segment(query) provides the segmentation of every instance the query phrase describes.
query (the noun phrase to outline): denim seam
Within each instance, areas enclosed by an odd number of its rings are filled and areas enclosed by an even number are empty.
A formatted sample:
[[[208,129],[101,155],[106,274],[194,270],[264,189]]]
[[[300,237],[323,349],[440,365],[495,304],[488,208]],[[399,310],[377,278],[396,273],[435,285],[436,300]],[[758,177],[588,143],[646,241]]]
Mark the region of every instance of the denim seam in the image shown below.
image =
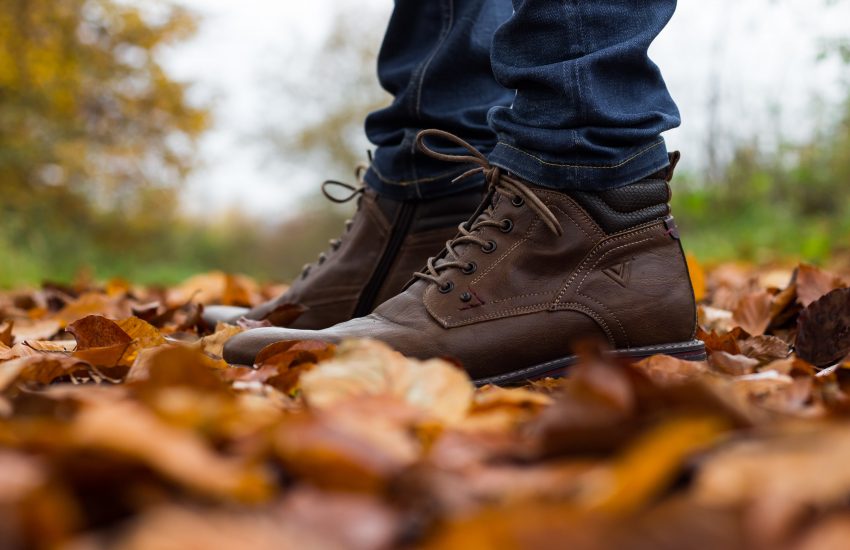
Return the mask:
[[[501,140],[498,142],[497,147],[500,145],[506,147],[524,155],[543,165],[555,167],[583,169],[597,169],[608,170],[619,169],[646,154],[665,143],[663,137],[653,144],[636,153],[618,164],[606,166],[592,165],[584,165],[566,164],[549,162],[532,154],[522,150]]]
[[[447,3],[441,0],[442,27],[439,39],[433,50],[425,61],[418,67],[413,80],[417,82],[416,87],[415,105],[413,107],[413,114],[416,119],[421,119],[421,112],[422,94],[426,75],[430,65],[444,44],[449,35],[454,22],[454,7],[453,0],[447,0]],[[410,166],[413,182],[419,181],[418,173],[416,163],[412,162]],[[410,151],[411,157],[415,157],[416,153],[416,140],[410,143]],[[416,194],[418,198],[422,198],[422,194],[420,189],[416,189]]]
[[[582,75],[581,72],[580,60],[576,59],[573,64],[573,73],[576,84],[575,89],[578,96],[578,104],[580,111],[579,115],[583,120],[587,120],[586,111],[586,103],[584,99]],[[580,38],[579,40],[581,49],[583,54],[587,46],[585,43],[585,31],[580,9],[578,9],[577,2],[575,2],[575,20],[576,20]],[[572,129],[573,143],[577,149],[580,145],[580,139],[578,129]],[[566,89],[571,89],[567,83]]]
[[[444,21],[439,40],[436,46],[427,59],[420,68],[418,77],[416,101],[415,114],[418,118],[421,114],[422,90],[423,90],[425,77],[430,66],[437,54],[443,47],[454,23],[454,0],[449,0],[445,3],[441,2],[442,8],[449,7],[443,10]]]
[[[373,164],[371,167],[372,172],[376,175],[381,182],[392,185],[407,186],[422,183],[427,183],[450,178],[454,176],[460,175],[463,171],[457,170],[445,172],[434,176],[423,178],[418,178],[410,180],[392,180],[385,177]]]

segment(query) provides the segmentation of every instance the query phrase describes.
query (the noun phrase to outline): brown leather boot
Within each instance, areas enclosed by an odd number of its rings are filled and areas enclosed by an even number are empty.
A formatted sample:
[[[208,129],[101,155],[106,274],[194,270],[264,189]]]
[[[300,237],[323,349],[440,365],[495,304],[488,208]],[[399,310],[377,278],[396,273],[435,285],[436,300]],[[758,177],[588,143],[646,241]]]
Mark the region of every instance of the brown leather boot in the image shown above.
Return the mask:
[[[340,203],[359,197],[357,213],[347,224],[346,233],[339,239],[332,240],[329,251],[322,253],[316,263],[306,266],[301,275],[282,296],[251,309],[225,306],[211,306],[204,310],[204,321],[213,326],[219,321],[234,323],[242,317],[254,320],[267,320],[273,324],[306,330],[322,329],[353,318],[369,314],[376,306],[399,293],[414,271],[421,268],[429,256],[442,247],[456,234],[458,225],[466,221],[480,203],[484,192],[478,189],[440,198],[399,201],[381,196],[364,186],[357,187],[329,180],[322,188],[328,200]],[[352,192],[348,198],[337,199],[326,190],[328,185],[343,186]],[[292,320],[293,309],[303,309],[303,313]]]
[[[404,354],[418,358],[447,357],[459,360],[477,383],[507,384],[559,374],[576,362],[576,345],[588,341],[605,341],[616,357],[636,360],[659,353],[699,360],[706,358],[703,343],[695,339],[696,313],[693,291],[675,223],[669,213],[669,184],[678,156],[672,156],[671,168],[637,184],[601,193],[568,193],[536,187],[504,173],[466,143],[473,156],[449,159],[479,164],[491,188],[478,214],[437,258],[432,258],[405,291],[380,306],[373,314],[320,331],[257,329],[237,335],[225,346],[225,360],[248,365],[265,345],[282,340],[319,340],[335,342],[351,338],[380,339]],[[433,135],[447,138],[442,132],[427,131],[420,138]]]

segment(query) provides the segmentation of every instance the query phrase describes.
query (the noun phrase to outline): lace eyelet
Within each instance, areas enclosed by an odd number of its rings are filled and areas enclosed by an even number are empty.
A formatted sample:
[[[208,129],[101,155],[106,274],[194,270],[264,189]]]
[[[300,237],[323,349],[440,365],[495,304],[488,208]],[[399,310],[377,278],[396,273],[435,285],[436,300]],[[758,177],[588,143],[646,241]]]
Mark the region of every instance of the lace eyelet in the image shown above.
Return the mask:
[[[462,269],[462,273],[469,275],[474,274],[477,270],[477,264],[474,262],[470,262],[468,265],[463,268]]]
[[[450,293],[454,288],[454,283],[451,281],[447,281],[447,282],[440,286],[439,289],[441,293],[446,294]]]
[[[482,252],[486,253],[484,254],[489,254],[494,252],[497,248],[497,244],[496,242],[491,240],[486,243],[481,248]]]
[[[512,221],[509,219],[505,219],[501,222],[500,229],[503,233],[509,233],[514,229],[514,225]]]
[[[465,292],[460,296],[460,300],[463,302],[469,302],[472,300],[472,296],[470,292]]]
[[[520,196],[514,196],[511,200],[511,204],[517,208],[521,207],[525,204],[525,200]]]
[[[327,257],[325,253],[321,253],[318,259],[318,265],[321,265],[325,263],[327,259]]]

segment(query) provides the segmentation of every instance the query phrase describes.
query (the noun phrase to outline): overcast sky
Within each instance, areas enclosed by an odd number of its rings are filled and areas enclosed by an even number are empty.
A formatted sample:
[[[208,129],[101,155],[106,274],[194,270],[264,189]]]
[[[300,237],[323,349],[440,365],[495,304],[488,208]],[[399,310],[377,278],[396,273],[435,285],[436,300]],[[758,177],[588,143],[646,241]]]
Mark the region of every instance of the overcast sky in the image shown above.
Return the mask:
[[[819,0],[682,0],[674,20],[653,46],[652,56],[661,67],[683,114],[683,127],[666,135],[671,147],[683,150],[687,168],[698,169],[704,165],[704,140],[708,123],[707,106],[713,89],[721,98],[721,128],[735,136],[775,135],[776,126],[790,138],[803,138],[813,127],[814,99],[818,95],[829,105],[840,97],[840,69],[836,63],[815,63],[821,37],[850,33],[850,1],[826,9]],[[213,102],[216,126],[203,141],[201,150],[204,166],[193,175],[185,195],[189,211],[241,207],[277,218],[288,214],[303,196],[315,190],[325,176],[319,167],[307,166],[286,175],[268,160],[266,147],[249,138],[268,109],[297,112],[298,104],[268,104],[268,89],[264,83],[271,67],[301,71],[310,79],[309,64],[293,64],[293,59],[309,59],[328,31],[332,19],[327,15],[344,3],[372,6],[386,19],[392,6],[391,0],[312,0],[305,2],[270,0],[179,0],[204,16],[198,36],[166,53],[166,65],[176,77],[196,82],[193,92],[198,99]]]

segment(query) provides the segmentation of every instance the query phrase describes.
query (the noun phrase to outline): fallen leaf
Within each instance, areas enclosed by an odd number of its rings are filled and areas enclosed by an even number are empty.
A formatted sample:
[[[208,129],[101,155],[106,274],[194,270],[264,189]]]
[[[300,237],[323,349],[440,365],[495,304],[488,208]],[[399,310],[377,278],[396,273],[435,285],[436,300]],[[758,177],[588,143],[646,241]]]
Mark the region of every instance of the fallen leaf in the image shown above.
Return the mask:
[[[791,353],[791,347],[783,340],[774,336],[761,335],[738,341],[741,354],[757,360],[762,363],[787,358]]]
[[[251,292],[245,283],[246,279],[237,277],[230,274],[225,274],[225,285],[221,300],[222,304],[230,306],[252,307]]]
[[[633,365],[634,368],[642,372],[655,384],[663,387],[678,386],[695,380],[706,374],[708,370],[706,363],[702,362],[688,361],[664,355],[658,355],[643,360]]]
[[[753,373],[760,363],[757,359],[750,358],[745,355],[734,355],[721,351],[711,353],[710,361],[712,366],[721,372],[734,376],[741,376]]]
[[[197,346],[201,351],[220,358],[223,354],[223,349],[226,342],[234,336],[245,330],[237,326],[220,323],[216,328],[213,334],[202,338],[198,341]]]
[[[707,448],[726,432],[729,427],[722,419],[708,417],[671,420],[649,430],[643,435],[609,466],[587,472],[579,483],[577,498],[579,506],[583,508],[617,515],[635,512],[659,495],[679,473],[687,458]]]
[[[807,307],[827,294],[834,290],[847,287],[846,283],[838,276],[824,271],[810,265],[805,264],[801,264],[798,269],[796,280],[798,301],[803,307]]]
[[[83,318],[94,315],[115,318],[124,318],[130,316],[131,310],[129,304],[119,299],[109,297],[103,294],[92,292],[88,292],[83,294],[78,298],[67,305],[60,311],[56,315],[54,320],[59,322],[62,328]]]
[[[839,289],[831,292],[813,303],[802,312],[798,321],[798,330],[795,348],[799,357],[818,367],[827,367],[844,359],[850,352],[850,289]]]
[[[465,417],[471,405],[474,388],[467,374],[444,361],[435,359],[423,362],[406,358],[383,344],[375,341],[347,341],[338,347],[336,356],[303,375],[301,379],[301,386],[305,400],[311,407],[324,408],[332,406],[340,401],[360,396],[393,396],[401,399],[433,417],[449,424],[458,422]]]
[[[166,345],[142,350],[128,372],[125,382],[138,384],[143,383],[152,387],[178,385],[187,385],[210,391],[227,389],[223,378],[215,373],[230,368],[224,361],[212,359],[198,350],[177,344],[178,345]]]
[[[700,302],[704,300],[706,296],[706,277],[705,270],[695,256],[690,253],[686,255],[687,264],[696,302]]]
[[[130,346],[130,343],[124,344],[120,343],[109,346],[95,347],[77,350],[73,352],[73,357],[77,359],[98,367],[113,367],[118,365]]]
[[[86,350],[94,348],[104,348],[119,345],[127,346],[132,342],[132,338],[114,322],[100,315],[91,315],[80,319],[68,325],[65,329],[75,337],[77,344],[77,350]]]
[[[751,335],[755,336],[764,334],[770,324],[771,318],[771,308],[773,301],[773,296],[767,292],[763,291],[759,291],[748,295],[741,299],[737,307],[733,312],[733,320],[744,330]]]
[[[139,404],[127,401],[86,404],[76,417],[69,431],[74,445],[82,449],[99,452],[108,452],[139,461],[172,480],[195,492],[212,497],[247,502],[259,502],[266,499],[270,490],[267,480],[261,471],[233,460],[220,457],[198,437],[190,432],[173,428],[163,423]]]
[[[160,346],[166,343],[165,339],[159,331],[154,326],[143,320],[136,317],[129,317],[116,323],[132,340],[129,346],[121,359],[121,364],[127,366],[131,366],[141,350]]]
[[[14,342],[13,330],[14,328],[14,321],[8,321],[0,324],[0,344],[8,348],[12,346]]]
[[[51,319],[43,319],[41,320],[20,320],[16,322],[12,332],[14,337],[17,341],[42,340],[46,340],[52,338],[61,330],[62,326],[57,320]]]

